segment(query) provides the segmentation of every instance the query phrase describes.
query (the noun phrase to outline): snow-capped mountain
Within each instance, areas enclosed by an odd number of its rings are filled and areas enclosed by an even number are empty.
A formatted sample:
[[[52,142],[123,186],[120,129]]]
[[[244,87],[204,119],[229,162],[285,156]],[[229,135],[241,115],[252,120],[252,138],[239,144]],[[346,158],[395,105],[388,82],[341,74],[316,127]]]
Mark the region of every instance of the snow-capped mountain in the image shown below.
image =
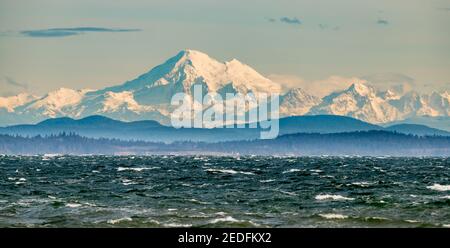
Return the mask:
[[[395,100],[391,100],[388,102],[396,108],[400,114],[401,119],[405,119],[417,116],[429,116],[433,117],[442,116],[449,116],[450,112],[450,100],[447,91],[441,94],[434,92],[429,95],[422,95],[414,91],[412,91],[407,93],[400,98]]]
[[[34,96],[27,93],[21,93],[15,96],[4,97],[0,97],[0,109],[6,110],[8,112],[14,112],[14,108],[21,106],[30,102],[38,98],[37,96]]]
[[[281,86],[266,78],[247,65],[242,63],[235,59],[222,63],[201,52],[192,50],[183,50],[162,64],[155,67],[137,78],[119,85],[98,90],[75,90],[63,88],[51,92],[40,98],[35,98],[25,101],[23,96],[0,98],[0,109],[7,109],[11,116],[0,121],[0,125],[15,124],[28,120],[28,122],[36,122],[44,119],[64,116],[79,118],[91,115],[102,115],[117,119],[129,121],[134,120],[153,119],[168,125],[173,107],[170,103],[172,96],[177,93],[181,92],[191,95],[194,85],[201,85],[205,93],[216,93],[224,96],[228,93],[240,93],[245,94],[251,92],[257,95],[261,93],[281,93]],[[308,103],[304,105],[313,105]]]
[[[238,92],[244,94],[251,92],[257,93],[261,92],[270,93],[281,92],[281,86],[264,77],[253,69],[235,59],[223,63],[211,58],[207,55],[198,51],[190,50],[184,50],[161,65],[157,66],[148,72],[135,79],[118,86],[107,88],[99,92],[117,92],[128,91],[133,92],[136,101],[142,104],[168,104],[175,93],[182,92],[190,94],[193,85],[202,85],[207,92],[229,93],[234,93]]]
[[[25,93],[9,97],[0,97],[0,126],[25,123],[35,123],[49,118],[62,117],[80,118],[92,115],[102,115],[112,118],[125,121],[144,120],[156,120],[164,124],[170,124],[170,116],[174,109],[170,103],[173,95],[180,92],[192,95],[193,85],[201,85],[204,93],[214,93],[223,97],[228,93],[252,93],[256,95],[263,93],[281,93],[280,100],[280,116],[327,114],[348,116],[372,123],[384,123],[397,121],[418,116],[450,116],[450,96],[448,92],[423,95],[416,92],[401,94],[393,90],[378,91],[374,88],[363,83],[355,83],[345,90],[333,93],[321,99],[314,96],[313,92],[307,92],[298,88],[289,90],[283,93],[281,86],[260,74],[249,66],[234,59],[227,62],[220,62],[199,51],[189,50],[183,50],[162,64],[134,79],[119,85],[97,90],[76,90],[63,88],[50,92],[42,97],[36,97]]]
[[[394,90],[389,89],[389,90],[377,92],[379,93],[377,95],[381,98],[387,100],[396,100],[400,98],[402,96],[398,94],[393,91]]]
[[[290,90],[286,93],[280,98],[280,116],[286,116],[303,115],[307,113],[314,106],[315,106],[322,101],[318,98],[305,92],[305,91],[299,88],[295,88]]]
[[[27,114],[42,115],[50,117],[62,116],[66,115],[73,114],[74,108],[83,100],[84,96],[90,90],[76,90],[65,88],[60,88],[60,89],[50,92],[43,97],[27,103],[20,107],[19,109],[23,114]]]
[[[429,95],[411,91],[401,96],[390,90],[384,91],[378,91],[374,88],[368,85],[361,83],[357,83],[352,85],[347,89],[343,91],[333,93],[323,98],[321,103],[316,106],[312,107],[308,114],[328,114],[349,116],[372,123],[385,123],[392,122],[418,116],[429,116],[433,117],[440,116],[449,116],[450,112],[450,102],[447,91],[441,94],[435,92]]]
[[[372,123],[384,123],[397,119],[397,110],[385,100],[379,96],[373,87],[360,83],[355,83],[345,90],[340,92],[333,93],[323,98],[322,102],[318,105],[313,107],[308,114],[328,114],[349,116]]]
[[[437,111],[437,114],[433,116],[450,116],[450,92],[446,91],[440,94],[439,94],[435,92],[428,96],[426,100],[428,105],[432,108]]]

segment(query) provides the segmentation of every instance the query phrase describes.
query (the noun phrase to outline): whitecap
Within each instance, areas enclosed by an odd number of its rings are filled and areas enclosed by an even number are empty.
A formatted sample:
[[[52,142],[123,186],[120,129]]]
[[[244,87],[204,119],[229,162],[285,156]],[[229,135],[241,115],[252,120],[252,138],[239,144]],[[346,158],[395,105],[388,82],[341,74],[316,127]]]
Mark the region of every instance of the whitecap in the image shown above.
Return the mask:
[[[207,202],[203,202],[193,198],[188,200],[191,202],[192,202],[200,204],[210,204]]]
[[[123,217],[125,218],[114,219],[108,220],[107,223],[110,224],[115,224],[125,221],[132,221],[132,218],[128,217]]]
[[[269,179],[267,180],[261,180],[258,182],[265,183],[277,181],[273,179]]]
[[[81,204],[75,203],[68,203],[64,206],[71,208],[77,208],[83,206]]]
[[[138,183],[131,180],[125,179],[123,181],[122,179],[122,184],[126,186],[129,185],[137,184]]]
[[[324,218],[327,219],[344,219],[348,218],[348,216],[340,214],[328,213],[330,214],[319,214],[319,216]]]
[[[300,172],[304,170],[301,169],[290,169],[286,171],[283,171],[283,174],[287,173]]]
[[[375,169],[379,171],[380,172],[385,172],[387,171],[380,167],[375,167],[377,166],[373,167]]]
[[[324,194],[320,194],[314,197],[316,198],[314,199],[319,200],[324,200],[341,201],[350,200],[354,200],[354,198],[345,197],[341,195],[336,195]]]
[[[210,168],[205,170],[208,172],[216,172],[230,174],[239,174],[237,173],[248,175],[254,175],[254,173],[250,172],[238,171],[230,169],[212,169]]]
[[[412,223],[419,223],[419,221],[415,220],[410,220],[406,219],[405,222]]]
[[[84,202],[83,205],[91,207],[97,207],[97,205],[92,203],[86,202]]]
[[[167,224],[163,224],[163,226],[168,227],[192,227],[192,225],[191,224],[187,224],[171,223],[165,223]]]
[[[428,189],[439,191],[450,191],[450,185],[445,185],[435,184],[431,186],[427,186]]]
[[[237,222],[241,222],[241,221],[236,219],[231,216],[227,216],[225,217],[217,218],[210,221],[210,223],[215,224],[215,223],[224,222],[233,222],[233,223]]]
[[[117,171],[121,172],[119,171],[131,171],[140,172],[145,170],[149,170],[161,168],[159,167],[119,167],[118,166]]]
[[[369,186],[374,184],[370,182],[369,182],[361,181],[363,182],[356,182],[350,183],[353,185],[363,187],[369,187]]]
[[[335,176],[331,175],[322,175],[318,177],[322,178],[335,178]]]

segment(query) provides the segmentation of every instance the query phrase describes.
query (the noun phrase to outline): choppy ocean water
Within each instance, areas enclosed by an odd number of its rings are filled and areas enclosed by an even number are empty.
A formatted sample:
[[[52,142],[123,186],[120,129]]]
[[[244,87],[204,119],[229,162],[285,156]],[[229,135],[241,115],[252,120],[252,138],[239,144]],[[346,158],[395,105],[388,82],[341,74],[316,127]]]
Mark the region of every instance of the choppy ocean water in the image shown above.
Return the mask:
[[[298,157],[232,157],[186,156],[150,156],[146,157],[132,156],[1,156],[0,161],[0,227],[312,227],[450,227],[450,158]]]

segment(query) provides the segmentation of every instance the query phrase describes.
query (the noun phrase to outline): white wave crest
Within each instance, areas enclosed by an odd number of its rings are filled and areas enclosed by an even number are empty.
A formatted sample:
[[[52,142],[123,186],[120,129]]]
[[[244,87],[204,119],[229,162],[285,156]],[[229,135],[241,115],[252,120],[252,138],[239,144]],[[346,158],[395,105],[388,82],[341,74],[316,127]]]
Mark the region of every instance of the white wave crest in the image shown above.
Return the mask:
[[[237,173],[241,174],[250,175],[254,175],[254,173],[250,172],[238,171],[230,169],[212,169],[210,168],[205,170],[208,172],[216,172],[230,174],[239,174]]]
[[[123,218],[108,220],[107,223],[110,224],[115,224],[125,221],[131,221],[133,220],[129,217],[125,217]]]
[[[267,183],[277,181],[273,179],[269,179],[267,180],[260,180],[261,183]]]
[[[189,227],[193,226],[191,224],[187,224],[173,223],[165,223],[167,224],[163,224],[163,226],[168,227]]]
[[[119,167],[118,166],[117,171],[121,172],[119,171],[131,171],[140,172],[146,170],[150,170],[160,168],[158,167],[135,167],[137,168],[129,167]]]
[[[428,189],[439,191],[450,191],[450,185],[445,185],[435,184],[431,186],[427,186]]]
[[[283,174],[287,173],[300,172],[304,170],[301,169],[290,169],[286,171],[283,171]]]
[[[215,223],[224,222],[233,222],[233,223],[237,222],[241,222],[241,221],[236,219],[231,216],[227,216],[225,217],[217,218],[210,221],[210,223],[215,224]]]
[[[354,198],[345,197],[341,195],[335,195],[325,194],[321,194],[316,196],[315,195],[315,199],[321,201],[330,200],[335,201],[339,201],[354,200]]]
[[[320,214],[318,215],[326,219],[344,219],[348,218],[348,216],[340,214],[328,213],[330,214]]]
[[[68,203],[64,206],[71,208],[77,208],[83,206],[81,204],[75,203]]]

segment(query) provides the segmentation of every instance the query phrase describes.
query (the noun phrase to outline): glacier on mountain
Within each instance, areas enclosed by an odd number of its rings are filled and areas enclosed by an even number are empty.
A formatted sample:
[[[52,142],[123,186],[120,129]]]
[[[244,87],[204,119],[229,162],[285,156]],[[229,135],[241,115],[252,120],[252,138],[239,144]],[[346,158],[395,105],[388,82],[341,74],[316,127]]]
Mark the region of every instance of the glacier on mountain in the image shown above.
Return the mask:
[[[169,124],[170,114],[175,110],[171,103],[171,97],[177,93],[183,93],[192,96],[192,91],[195,85],[200,85],[205,93],[217,94],[223,97],[228,93],[238,93],[243,94],[252,93],[256,95],[263,93],[280,93],[280,116],[327,114],[348,116],[372,123],[383,123],[394,122],[419,116],[446,117],[450,116],[450,95],[447,91],[439,93],[423,94],[412,91],[404,93],[394,89],[388,89],[378,90],[366,83],[355,83],[345,90],[334,92],[322,98],[316,96],[299,88],[292,88],[284,92],[281,85],[265,77],[249,66],[235,59],[227,62],[220,62],[199,51],[191,50],[183,50],[170,59],[138,77],[123,84],[96,90],[85,89],[77,90],[63,88],[50,92],[44,96],[38,97],[26,93],[22,93],[16,96],[0,97],[0,126],[25,123],[34,123],[48,118],[63,117],[81,118],[91,115],[101,115],[121,120],[128,121],[152,119],[164,124]]]

